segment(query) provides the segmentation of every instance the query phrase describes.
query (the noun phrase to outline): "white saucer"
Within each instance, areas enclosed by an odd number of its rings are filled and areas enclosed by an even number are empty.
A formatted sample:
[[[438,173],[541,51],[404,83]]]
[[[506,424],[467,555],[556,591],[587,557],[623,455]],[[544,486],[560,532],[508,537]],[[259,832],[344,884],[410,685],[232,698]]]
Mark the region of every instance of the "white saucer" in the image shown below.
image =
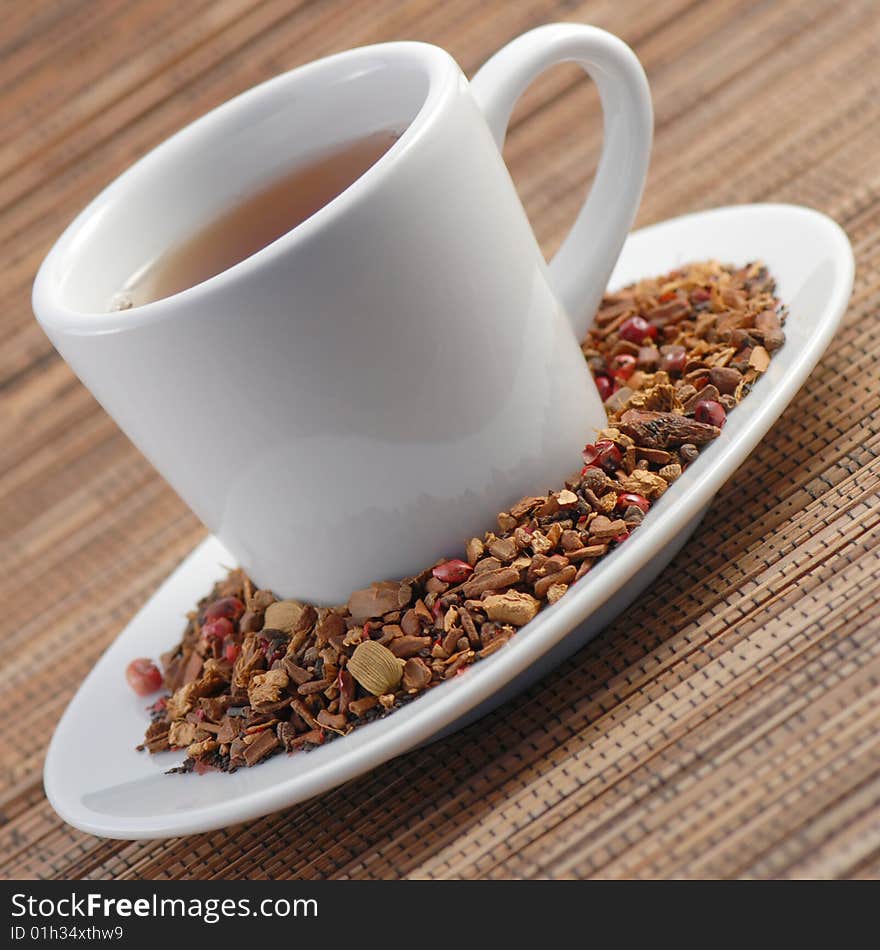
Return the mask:
[[[780,298],[790,306],[785,345],[747,399],[732,414],[721,435],[666,493],[631,539],[597,566],[557,604],[545,610],[500,651],[385,718],[312,752],[278,756],[255,768],[230,774],[164,775],[181,757],[171,753],[154,756],[134,751],[147,723],[144,700],[134,696],[124,681],[123,669],[134,656],[158,655],[178,640],[186,613],[234,561],[215,538],[206,540],[179,566],[100,659],[68,707],[50,743],[44,770],[45,794],[60,816],[75,827],[100,836],[133,839],[185,835],[238,823],[308,799],[467,722],[513,696],[581,646],[623,609],[666,565],[694,529],[716,493],[759,442],[797,392],[827,346],[846,307],[852,288],[854,260],[847,236],[832,220],[808,209],[782,205],[754,205],[719,209],[671,220],[634,233],[627,241],[610,285],[617,288],[643,276],[658,275],[688,261],[713,258],[738,264],[761,258],[777,279]],[[94,740],[99,723],[101,740]]]

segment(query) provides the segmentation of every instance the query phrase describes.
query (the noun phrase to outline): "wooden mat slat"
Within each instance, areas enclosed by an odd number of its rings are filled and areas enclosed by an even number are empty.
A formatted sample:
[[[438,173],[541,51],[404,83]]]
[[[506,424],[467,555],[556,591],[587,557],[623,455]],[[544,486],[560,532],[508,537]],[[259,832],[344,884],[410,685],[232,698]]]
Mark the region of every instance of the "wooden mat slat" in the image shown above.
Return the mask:
[[[168,101],[168,79],[161,75],[156,81],[165,98],[164,106],[144,114],[124,135],[118,134],[113,153],[103,155],[104,159],[121,167],[145,150],[148,144],[158,140],[180,126],[179,110],[185,108],[187,118],[196,116],[219,101],[266,75],[266,66],[257,55],[250,55],[238,71],[231,69],[236,63],[224,60],[220,77],[210,73],[205,81],[187,83],[185,97],[178,90],[172,102]],[[64,214],[71,216],[106,180],[99,171],[94,176],[84,177],[81,162],[65,173],[54,175],[55,188],[51,196],[54,214],[41,220],[36,227],[29,227],[28,233],[44,235],[28,256],[23,246],[18,249],[19,261],[10,271],[8,285],[10,294],[19,292],[18,282],[27,283],[53,235],[55,221]],[[450,46],[467,68],[469,58],[476,66],[485,55],[484,29],[480,30],[481,22],[474,23],[470,12],[470,6],[458,10],[454,4],[444,4],[444,13],[452,24],[462,23],[473,35],[472,42],[480,42],[478,55],[461,55],[469,50],[460,40]],[[670,15],[665,27],[669,31],[672,15],[682,4],[682,0],[666,0],[665,4],[653,4],[652,9],[657,8],[655,16]],[[508,9],[518,9],[504,4],[492,13],[492,25],[499,31],[498,43],[504,40],[502,13],[506,19]],[[357,23],[350,22],[345,25],[358,42],[369,42],[383,37],[372,32],[356,33]],[[0,381],[3,377],[3,367],[16,356],[17,349],[6,346],[0,354]],[[279,69],[299,62],[295,47],[289,51],[285,48]],[[627,22],[618,16],[604,24],[625,34]],[[508,33],[512,35],[531,24],[518,17]],[[34,207],[23,204],[18,216],[34,215]],[[590,96],[590,87],[581,81],[575,88]],[[138,142],[146,142],[133,153],[129,143],[136,138]],[[630,10],[629,20],[633,20],[632,7],[616,4],[615,10]],[[72,179],[72,190],[60,191],[67,179]],[[376,17],[381,12],[379,5],[372,5],[371,16]],[[578,110],[585,121],[590,118],[589,110]],[[571,119],[568,115],[563,124],[571,129]],[[34,344],[27,333],[22,343]],[[557,141],[561,131],[557,129],[553,141]],[[649,19],[646,29],[651,30],[653,20]],[[252,54],[266,53],[258,47]],[[570,219],[572,202],[570,197],[568,208]],[[87,140],[92,136],[91,129],[87,129]],[[28,321],[26,330],[34,330]],[[331,46],[321,53],[333,51]],[[413,16],[413,22],[418,22],[418,16]],[[583,131],[591,131],[588,125]],[[0,302],[4,299],[0,291]],[[639,32],[644,28],[639,24]]]
[[[222,0],[214,4],[103,0],[90,4],[45,1],[8,10],[0,47],[0,219],[7,259],[0,296],[0,584],[4,698],[30,742],[0,736],[0,874],[36,877],[264,877],[879,876],[880,870],[880,285],[880,10],[868,0],[838,4],[757,0],[543,3],[366,3]],[[29,283],[50,241],[83,203],[132,160],[199,113],[265,77],[345,46],[398,38],[438,41],[471,72],[499,45],[528,27],[557,18],[595,22],[633,42],[648,71],[655,101],[658,135],[640,222],[717,204],[755,199],[807,202],[834,215],[849,231],[859,260],[855,292],[844,326],[797,400],[717,499],[691,543],[643,600],[537,687],[453,738],[403,757],[319,799],[235,829],[169,842],[103,842],[63,826],[41,794],[40,770],[47,737],[76,685],[120,628],[204,531],[57,358],[29,313]],[[559,245],[596,165],[601,125],[595,92],[572,67],[544,76],[518,104],[505,153],[537,233],[548,251]],[[44,657],[67,650],[63,684],[45,669]]]

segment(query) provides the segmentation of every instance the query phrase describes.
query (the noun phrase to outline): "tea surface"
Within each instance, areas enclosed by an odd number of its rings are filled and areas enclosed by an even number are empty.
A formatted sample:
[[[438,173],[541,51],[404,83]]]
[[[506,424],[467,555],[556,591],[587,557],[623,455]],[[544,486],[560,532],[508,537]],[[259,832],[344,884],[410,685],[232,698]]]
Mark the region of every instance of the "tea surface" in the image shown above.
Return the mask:
[[[127,309],[167,297],[200,283],[239,263],[290,231],[326,205],[366,172],[393,144],[398,135],[389,131],[381,131],[350,142],[294,169],[282,178],[248,197],[216,218],[185,241],[171,248],[133,274],[111,303],[111,310]]]

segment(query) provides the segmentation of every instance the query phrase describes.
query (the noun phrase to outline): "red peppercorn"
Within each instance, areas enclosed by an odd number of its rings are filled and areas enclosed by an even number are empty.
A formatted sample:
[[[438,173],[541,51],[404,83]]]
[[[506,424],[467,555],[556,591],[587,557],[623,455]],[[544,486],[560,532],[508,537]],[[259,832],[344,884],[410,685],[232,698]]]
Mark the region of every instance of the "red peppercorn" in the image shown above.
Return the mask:
[[[147,696],[161,688],[163,681],[163,677],[157,666],[148,658],[137,658],[130,662],[125,671],[126,680],[132,689],[140,696]]]
[[[703,423],[707,423],[720,428],[726,423],[726,413],[724,408],[719,402],[712,400],[704,400],[697,403],[694,410],[695,419],[699,422]]]
[[[619,495],[617,501],[617,508],[623,510],[630,506],[635,506],[639,508],[644,512],[648,511],[650,507],[650,501],[645,497],[637,493],[626,492]]]
[[[595,383],[601,398],[603,402],[609,398],[614,391],[614,381],[608,376],[603,374],[595,377]]]
[[[631,354],[627,353],[622,353],[612,357],[609,361],[609,368],[612,374],[617,380],[624,381],[628,380],[634,373],[637,365],[637,358]]]
[[[620,327],[618,333],[621,338],[635,344],[641,344],[645,338],[655,339],[658,333],[658,328],[650,323],[641,316],[634,315],[623,322]]]
[[[598,459],[601,466],[608,471],[614,471],[622,464],[622,455],[615,443],[609,440],[599,440],[595,445],[598,455]]]
[[[622,543],[630,537],[630,531],[624,531],[619,535],[614,538],[614,541],[618,543],[618,544]]]
[[[434,567],[432,573],[435,578],[445,583],[456,584],[466,580],[473,571],[473,567],[469,564],[459,559],[453,559],[444,562]]]
[[[600,466],[611,473],[618,468],[622,461],[622,456],[615,443],[609,440],[600,440],[593,444],[587,444],[583,450],[583,457],[586,464],[582,474],[591,466]]]
[[[236,621],[244,612],[245,607],[241,600],[236,597],[232,596],[219,599],[210,604],[204,609],[203,616],[204,621],[214,620],[220,618],[229,618]]]
[[[687,354],[684,346],[675,344],[662,347],[659,365],[659,369],[670,374],[680,374],[684,369],[687,362]]]
[[[204,624],[201,630],[201,636],[205,641],[209,641],[213,639],[220,640],[224,640],[232,636],[234,632],[234,627],[231,621],[225,617],[220,617]]]
[[[226,643],[224,654],[227,661],[234,664],[238,657],[240,652],[240,646],[234,642]]]

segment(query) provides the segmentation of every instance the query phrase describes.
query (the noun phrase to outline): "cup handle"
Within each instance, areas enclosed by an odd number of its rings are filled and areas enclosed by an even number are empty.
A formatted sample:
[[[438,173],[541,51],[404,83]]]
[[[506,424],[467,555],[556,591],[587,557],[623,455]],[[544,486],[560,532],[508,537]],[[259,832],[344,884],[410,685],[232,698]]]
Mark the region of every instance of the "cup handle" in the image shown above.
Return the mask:
[[[594,182],[571,230],[549,266],[553,286],[568,313],[579,341],[586,334],[638,209],[646,177],[652,141],[653,117],[650,93],[645,73],[635,54],[622,40],[600,29],[580,24],[559,23],[543,26],[519,36],[491,57],[475,75],[469,87],[485,116],[499,151],[503,146],[512,109],[525,88],[547,68],[563,62],[577,62],[596,82],[603,107],[604,145]]]

